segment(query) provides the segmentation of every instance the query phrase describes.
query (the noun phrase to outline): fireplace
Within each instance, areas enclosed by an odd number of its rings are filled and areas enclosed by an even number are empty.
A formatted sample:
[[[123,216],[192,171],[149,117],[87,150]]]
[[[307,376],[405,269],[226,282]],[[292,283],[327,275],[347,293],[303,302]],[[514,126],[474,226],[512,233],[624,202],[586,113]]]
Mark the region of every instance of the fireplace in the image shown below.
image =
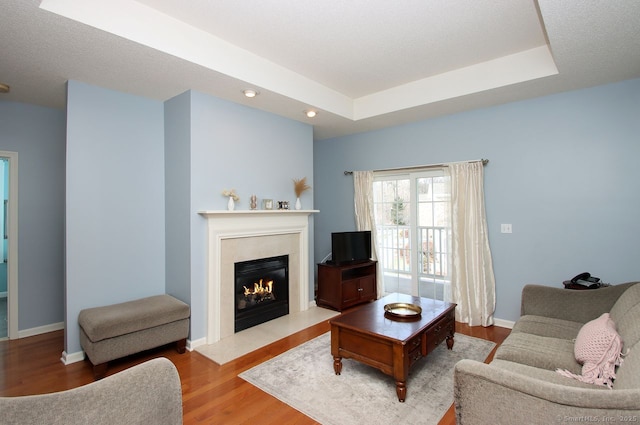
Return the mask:
[[[235,280],[234,275],[235,263],[255,259],[287,255],[289,264],[289,280],[288,284],[289,314],[305,311],[309,308],[309,219],[309,215],[318,211],[312,210],[236,210],[232,211],[198,211],[201,215],[207,218],[208,247],[207,262],[207,295],[206,312],[207,344],[212,344],[224,338],[234,335],[235,321]]]
[[[289,314],[289,278],[288,255],[238,262],[234,264],[235,286],[235,333],[279,317]]]

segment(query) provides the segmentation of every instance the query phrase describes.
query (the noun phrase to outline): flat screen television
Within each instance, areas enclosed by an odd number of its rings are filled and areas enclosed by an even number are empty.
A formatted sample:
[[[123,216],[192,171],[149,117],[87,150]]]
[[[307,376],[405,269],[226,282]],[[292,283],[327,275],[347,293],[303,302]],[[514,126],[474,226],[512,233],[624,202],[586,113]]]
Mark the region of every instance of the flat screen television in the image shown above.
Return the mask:
[[[371,259],[371,231],[354,231],[352,232],[335,232],[331,234],[332,250],[332,258],[331,262],[335,264],[344,264],[368,261]]]

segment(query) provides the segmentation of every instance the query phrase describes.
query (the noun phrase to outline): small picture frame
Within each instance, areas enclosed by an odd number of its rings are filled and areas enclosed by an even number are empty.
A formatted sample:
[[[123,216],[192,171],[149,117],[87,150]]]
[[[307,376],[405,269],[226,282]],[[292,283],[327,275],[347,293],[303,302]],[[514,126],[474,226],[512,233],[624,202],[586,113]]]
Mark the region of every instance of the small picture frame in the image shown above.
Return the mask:
[[[263,199],[262,202],[262,208],[265,210],[272,210],[273,208],[273,200],[271,199]]]
[[[289,210],[289,201],[278,201],[278,209],[281,210]]]

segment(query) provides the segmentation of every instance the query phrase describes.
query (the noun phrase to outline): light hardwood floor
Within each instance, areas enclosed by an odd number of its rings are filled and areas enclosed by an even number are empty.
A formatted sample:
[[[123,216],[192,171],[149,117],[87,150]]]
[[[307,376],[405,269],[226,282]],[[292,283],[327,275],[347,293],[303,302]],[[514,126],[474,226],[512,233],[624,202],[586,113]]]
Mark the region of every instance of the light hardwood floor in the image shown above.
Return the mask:
[[[152,350],[111,363],[108,371],[109,375],[152,358],[163,356],[169,358],[177,367],[182,382],[184,417],[184,424],[254,424],[277,425],[289,424],[305,425],[318,423],[301,413],[258,389],[236,375],[268,359],[276,356],[330,330],[328,322],[322,322],[221,366],[194,351],[179,355],[171,345]],[[60,358],[63,348],[63,331],[58,331],[16,340],[0,342],[0,396],[13,396],[48,393],[77,387],[93,381],[92,368],[88,362],[79,362],[66,366],[61,363]],[[471,327],[457,323],[456,332],[493,341],[500,344],[509,333],[509,329],[497,327]],[[452,406],[439,425],[455,425],[455,416]]]

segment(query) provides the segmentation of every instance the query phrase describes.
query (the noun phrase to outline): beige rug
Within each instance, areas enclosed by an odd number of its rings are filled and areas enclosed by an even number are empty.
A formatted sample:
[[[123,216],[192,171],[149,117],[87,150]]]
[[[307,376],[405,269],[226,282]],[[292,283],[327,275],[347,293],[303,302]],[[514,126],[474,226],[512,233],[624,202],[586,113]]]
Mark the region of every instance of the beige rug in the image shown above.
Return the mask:
[[[484,361],[496,344],[488,341],[456,333],[453,350],[449,351],[444,343],[411,369],[407,384],[407,397],[404,403],[398,402],[393,378],[383,374],[378,370],[349,359],[343,359],[342,375],[335,375],[330,350],[330,333],[326,333],[240,374],[240,377],[324,425],[340,425],[437,424],[453,402],[453,368],[456,362],[464,358]]]

